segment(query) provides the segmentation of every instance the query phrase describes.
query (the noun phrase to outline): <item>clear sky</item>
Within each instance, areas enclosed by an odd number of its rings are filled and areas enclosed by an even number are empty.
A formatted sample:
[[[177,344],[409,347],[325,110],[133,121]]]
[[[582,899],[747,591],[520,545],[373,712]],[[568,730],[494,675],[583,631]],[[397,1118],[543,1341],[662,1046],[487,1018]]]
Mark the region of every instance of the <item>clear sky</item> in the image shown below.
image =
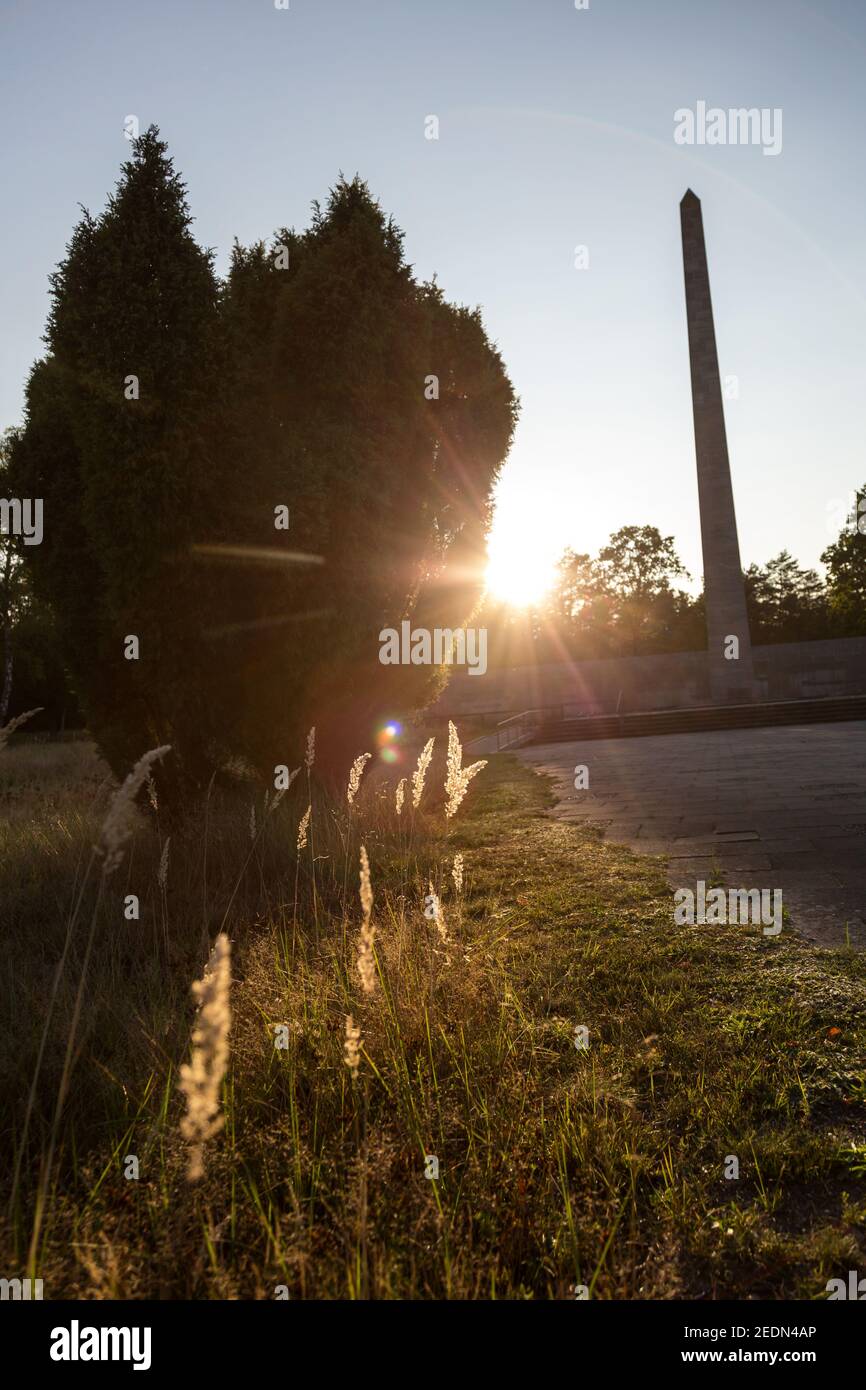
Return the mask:
[[[197,236],[224,270],[233,236],[249,243],[283,225],[306,226],[311,200],[324,197],[339,172],[360,174],[405,231],[407,255],[421,278],[436,274],[449,299],[480,305],[523,403],[516,442],[500,481],[493,550],[540,564],[567,546],[593,553],[620,524],[651,523],[672,534],[689,571],[701,572],[678,206],[687,185],[702,199],[722,373],[737,378],[738,396],[725,406],[743,563],[764,562],[784,547],[812,565],[833,535],[827,508],[865,481],[866,347],[864,127],[866,92],[866,2],[857,0],[591,0],[583,11],[570,0],[290,0],[289,10],[255,0],[0,0],[0,188],[0,427],[20,422],[26,373],[41,349],[49,272],[62,255],[81,203],[98,212],[129,151],[122,127],[127,114],[158,124],[188,185]],[[782,150],[774,157],[755,145],[678,145],[673,112],[707,106],[782,109]],[[424,138],[428,115],[439,117],[439,140]],[[589,268],[575,269],[575,246],[588,247]]]

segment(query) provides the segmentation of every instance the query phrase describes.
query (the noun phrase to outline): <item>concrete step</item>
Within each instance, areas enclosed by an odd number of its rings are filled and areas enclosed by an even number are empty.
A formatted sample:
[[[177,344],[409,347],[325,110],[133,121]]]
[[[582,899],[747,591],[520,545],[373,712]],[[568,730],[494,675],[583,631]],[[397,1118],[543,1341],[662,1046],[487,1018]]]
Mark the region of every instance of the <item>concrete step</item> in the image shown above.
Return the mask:
[[[853,720],[866,720],[866,695],[776,702],[730,706],[709,706],[686,709],[654,711],[620,715],[601,715],[547,722],[540,725],[531,741],[536,744],[642,736],[713,730]]]

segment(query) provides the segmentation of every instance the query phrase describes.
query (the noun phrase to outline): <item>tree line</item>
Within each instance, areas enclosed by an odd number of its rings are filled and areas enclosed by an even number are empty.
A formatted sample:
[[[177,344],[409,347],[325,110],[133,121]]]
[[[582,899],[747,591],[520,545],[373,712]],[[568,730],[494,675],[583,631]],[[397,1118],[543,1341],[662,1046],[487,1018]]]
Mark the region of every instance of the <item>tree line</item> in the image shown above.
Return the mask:
[[[488,625],[490,662],[499,666],[537,661],[586,660],[704,649],[706,644],[704,595],[685,591],[680,581],[690,578],[676,552],[673,537],[663,537],[656,527],[631,525],[620,528],[594,558],[568,549],[559,561],[556,580],[546,599],[526,614],[488,598],[477,620]],[[866,635],[866,535],[855,522],[866,513],[866,484],[858,492],[853,516],[842,524],[838,538],[820,556],[827,575],[802,565],[786,549],[763,565],[751,564],[743,574],[752,642],[758,645]]]

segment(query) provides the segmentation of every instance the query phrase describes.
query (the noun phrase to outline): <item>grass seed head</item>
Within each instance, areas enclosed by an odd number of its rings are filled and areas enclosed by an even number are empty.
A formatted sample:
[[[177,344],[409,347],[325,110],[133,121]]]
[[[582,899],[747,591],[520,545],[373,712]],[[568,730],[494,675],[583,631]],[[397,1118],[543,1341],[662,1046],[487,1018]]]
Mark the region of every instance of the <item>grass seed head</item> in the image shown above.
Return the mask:
[[[368,995],[373,993],[376,985],[376,967],[373,946],[375,935],[375,928],[371,922],[373,898],[369,862],[366,848],[362,845],[360,849],[360,862],[359,893],[363,917],[359,935],[357,966],[363,990]]]
[[[454,723],[449,720],[449,735],[445,784],[446,800],[446,818],[450,819],[455,815],[466,794],[470,782],[487,764],[486,760],[479,761],[466,768],[462,768],[462,748]]]
[[[455,892],[459,895],[462,891],[463,883],[463,873],[464,861],[462,852],[458,852],[454,858],[452,866],[452,876],[455,888]]]
[[[351,1073],[353,1081],[357,1079],[360,1060],[360,1050],[362,1043],[360,1029],[355,1027],[353,1016],[347,1015],[345,1022],[344,1061]]]
[[[140,758],[113,797],[102,827],[98,848],[104,857],[102,874],[107,877],[117,868],[121,861],[135,822],[135,805],[136,799],[154,763],[170,751],[170,745],[164,745],[146,753]]]
[[[424,747],[419,757],[416,769],[412,776],[412,802],[415,809],[419,807],[425,784],[426,775],[432,756],[435,739],[431,738]]]
[[[229,1061],[229,1035],[231,1023],[230,996],[231,976],[229,939],[224,932],[217,937],[201,980],[193,983],[192,989],[198,1008],[192,1039],[191,1062],[181,1066],[179,1086],[186,1099],[186,1112],[181,1121],[181,1133],[190,1145],[187,1179],[194,1181],[202,1176],[204,1144],[220,1132],[225,1122],[220,1110],[220,1091]]]
[[[365,765],[371,758],[373,754],[367,753],[357,756],[351,767],[347,791],[347,800],[350,807],[354,802],[355,798],[358,792],[360,781]]]

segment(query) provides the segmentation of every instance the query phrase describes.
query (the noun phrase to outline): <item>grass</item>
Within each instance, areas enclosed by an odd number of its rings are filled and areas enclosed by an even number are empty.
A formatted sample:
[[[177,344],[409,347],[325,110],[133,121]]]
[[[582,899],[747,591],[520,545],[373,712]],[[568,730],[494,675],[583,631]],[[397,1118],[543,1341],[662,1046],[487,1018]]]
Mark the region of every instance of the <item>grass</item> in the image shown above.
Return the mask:
[[[19,1187],[4,1235],[3,1272],[42,1276],[47,1298],[571,1298],[582,1285],[593,1298],[823,1298],[827,1281],[866,1261],[866,1036],[863,955],[814,949],[786,931],[772,941],[745,927],[676,926],[662,863],[604,843],[592,830],[550,819],[548,786],[506,754],[490,760],[446,831],[440,803],[410,825],[392,814],[392,793],[367,777],[347,827],[347,810],[314,790],[315,900],[308,851],[295,861],[297,823],[309,800],[304,776],[250,839],[252,789],[209,802],[205,819],[172,831],[167,888],[156,883],[163,841],[158,824],[143,825],[99,910],[73,1069],[35,1259],[26,1271],[37,1192],[84,945],[74,939],[41,1072]],[[92,751],[80,745],[65,772],[15,765],[20,750],[7,750],[0,795],[18,800],[2,831],[3,901],[12,910],[3,965],[2,1138],[7,1169],[18,1147],[55,964],[65,939],[69,905],[100,823],[106,792]],[[176,1069],[189,1056],[190,989],[221,926],[232,937],[232,1054],[223,1094],[226,1131],[207,1145],[205,1177],[187,1183]],[[367,998],[357,976],[359,843],[370,853],[379,983]],[[362,1037],[357,1079],[344,1060],[346,1017],[351,1013]],[[447,941],[422,911],[430,880],[441,900]],[[463,894],[457,897],[448,872],[457,850],[465,856]],[[141,920],[124,921],[122,902],[133,891],[141,896]],[[429,778],[443,784],[439,748]]]

